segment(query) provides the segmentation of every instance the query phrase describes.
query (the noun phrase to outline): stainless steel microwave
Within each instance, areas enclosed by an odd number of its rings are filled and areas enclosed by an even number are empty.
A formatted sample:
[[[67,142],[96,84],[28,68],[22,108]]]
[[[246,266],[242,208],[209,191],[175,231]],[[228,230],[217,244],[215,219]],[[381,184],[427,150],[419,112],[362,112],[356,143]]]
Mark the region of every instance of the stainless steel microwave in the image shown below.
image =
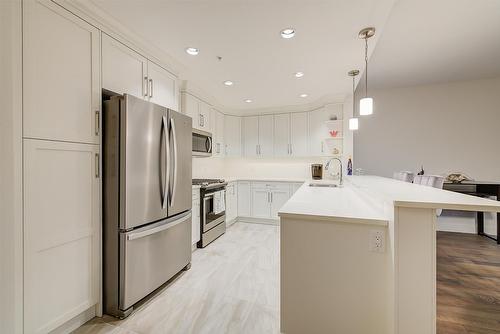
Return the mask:
[[[192,129],[192,156],[212,156],[212,135],[211,133],[196,129]]]

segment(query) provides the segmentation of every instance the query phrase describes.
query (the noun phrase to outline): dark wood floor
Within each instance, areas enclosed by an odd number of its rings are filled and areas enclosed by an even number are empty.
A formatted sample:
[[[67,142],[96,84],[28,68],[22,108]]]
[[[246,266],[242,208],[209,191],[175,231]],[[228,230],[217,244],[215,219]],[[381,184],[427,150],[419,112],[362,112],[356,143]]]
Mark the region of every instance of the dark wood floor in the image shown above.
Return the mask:
[[[437,334],[500,334],[500,246],[490,239],[469,234],[438,232],[437,243]]]

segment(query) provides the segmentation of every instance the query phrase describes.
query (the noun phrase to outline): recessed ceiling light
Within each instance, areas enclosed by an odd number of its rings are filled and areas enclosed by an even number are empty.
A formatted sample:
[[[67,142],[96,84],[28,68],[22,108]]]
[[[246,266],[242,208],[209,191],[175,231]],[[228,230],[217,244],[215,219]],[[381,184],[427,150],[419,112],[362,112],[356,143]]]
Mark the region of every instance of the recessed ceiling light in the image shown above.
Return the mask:
[[[282,38],[286,39],[290,39],[290,38],[294,37],[295,33],[295,30],[292,28],[286,28],[281,31],[281,34]]]
[[[245,99],[244,102],[248,103],[252,103],[253,101],[250,99]]]
[[[231,82],[233,81],[227,80],[222,83],[225,83],[223,84],[227,86],[231,86],[235,83]]]
[[[297,72],[293,74],[295,75],[294,76],[298,78],[300,78],[304,76],[304,73],[302,72]]]
[[[303,93],[305,94],[300,94],[301,99],[302,98],[305,98],[309,95],[307,94]]]
[[[199,49],[197,48],[191,47],[189,47],[185,49],[186,53],[190,55],[198,55],[199,53]]]

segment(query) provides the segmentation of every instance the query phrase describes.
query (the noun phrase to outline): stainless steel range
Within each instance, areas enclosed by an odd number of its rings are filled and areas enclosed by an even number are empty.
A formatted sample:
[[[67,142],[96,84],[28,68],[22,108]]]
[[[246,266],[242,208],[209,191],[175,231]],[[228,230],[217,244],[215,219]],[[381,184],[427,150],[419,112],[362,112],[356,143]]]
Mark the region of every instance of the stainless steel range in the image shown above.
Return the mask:
[[[218,179],[192,179],[192,185],[201,185],[200,192],[200,224],[201,238],[197,245],[199,248],[203,248],[209,244],[220,236],[225,233],[226,228],[225,219],[226,218],[225,211],[226,200],[225,197],[225,189],[227,184],[224,180]]]

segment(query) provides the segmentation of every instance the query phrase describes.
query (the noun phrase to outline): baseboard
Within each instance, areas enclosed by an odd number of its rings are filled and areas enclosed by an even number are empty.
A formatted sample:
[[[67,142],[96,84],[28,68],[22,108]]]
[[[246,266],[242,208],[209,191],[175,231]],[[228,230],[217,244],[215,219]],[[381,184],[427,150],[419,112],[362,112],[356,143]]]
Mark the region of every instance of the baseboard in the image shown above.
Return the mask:
[[[251,223],[259,224],[272,225],[278,225],[280,224],[280,220],[278,219],[262,218],[248,217],[238,217],[237,216],[236,221],[240,222]]]
[[[50,332],[50,334],[65,334],[70,333],[80,327],[84,324],[92,319],[96,316],[96,306],[93,306],[88,309],[57,328]]]

